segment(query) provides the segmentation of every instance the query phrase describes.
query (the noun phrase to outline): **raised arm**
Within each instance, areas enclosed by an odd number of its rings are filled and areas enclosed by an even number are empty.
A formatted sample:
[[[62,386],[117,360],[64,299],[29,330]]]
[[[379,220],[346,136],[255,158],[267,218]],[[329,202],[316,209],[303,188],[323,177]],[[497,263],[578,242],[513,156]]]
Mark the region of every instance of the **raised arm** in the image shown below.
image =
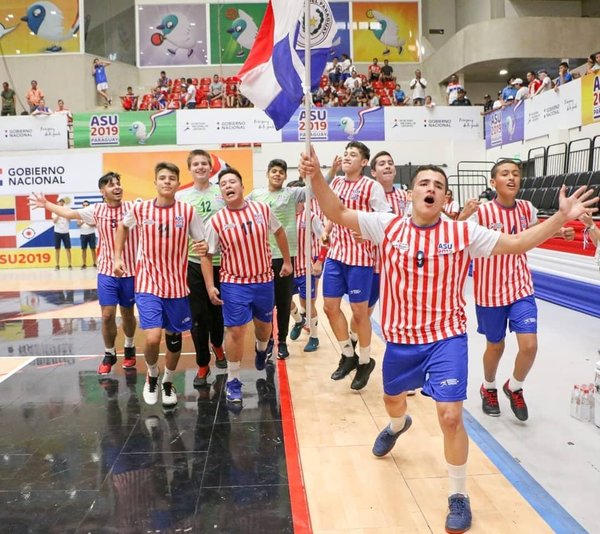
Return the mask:
[[[46,209],[55,215],[69,219],[77,219],[81,220],[81,217],[78,211],[64,206],[60,206],[49,201],[45,197],[42,193],[36,194],[37,193],[32,193],[29,198],[29,206],[35,209],[39,208]]]

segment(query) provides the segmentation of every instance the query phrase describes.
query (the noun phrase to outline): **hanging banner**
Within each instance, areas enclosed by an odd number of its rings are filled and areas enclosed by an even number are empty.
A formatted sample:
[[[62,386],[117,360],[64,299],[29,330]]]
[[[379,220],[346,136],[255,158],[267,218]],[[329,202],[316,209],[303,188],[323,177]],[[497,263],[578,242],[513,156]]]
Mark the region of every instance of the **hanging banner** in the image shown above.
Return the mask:
[[[486,148],[488,149],[524,140],[524,110],[525,106],[521,102],[495,111],[485,116],[485,130]]]
[[[0,151],[59,149],[68,149],[68,127],[66,115],[41,115],[37,116],[5,116],[0,119]]]
[[[581,83],[582,117],[582,124],[585,125],[600,122],[600,71],[599,73],[586,75],[582,78]]]

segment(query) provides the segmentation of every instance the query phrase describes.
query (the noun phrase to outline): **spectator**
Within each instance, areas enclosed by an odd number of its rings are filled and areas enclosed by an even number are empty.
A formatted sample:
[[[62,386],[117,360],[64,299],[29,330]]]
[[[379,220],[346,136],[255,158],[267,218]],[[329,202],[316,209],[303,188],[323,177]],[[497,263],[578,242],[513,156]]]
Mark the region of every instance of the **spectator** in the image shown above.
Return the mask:
[[[44,98],[41,98],[38,103],[38,104],[34,110],[33,109],[32,115],[37,116],[44,115],[48,115],[52,114],[52,110],[48,107],[46,106]]]
[[[593,64],[590,69],[591,73],[595,73],[599,71],[600,71],[600,52],[597,52],[593,54],[589,58],[593,60]]]
[[[545,69],[543,69],[538,71],[538,75],[541,83],[538,89],[535,94],[536,95],[541,94],[552,89],[552,81]]]
[[[128,85],[127,89],[126,94],[120,97],[121,99],[122,106],[125,111],[136,111],[138,103],[138,96],[134,94],[132,87]]]
[[[63,99],[59,99],[57,103],[58,105],[57,109],[54,112],[55,114],[66,115],[68,124],[71,124],[73,120],[72,113],[65,107]]]
[[[495,100],[493,104],[492,109],[495,110],[501,109],[503,107],[503,103],[501,98],[502,90],[499,90],[497,95],[497,99]]]
[[[31,83],[31,87],[26,94],[26,100],[29,106],[29,112],[31,113],[35,110],[38,105],[39,101],[44,98],[44,94],[42,90],[38,88],[37,81],[32,79]]]
[[[96,240],[95,225],[84,222],[82,219],[78,219],[77,223],[80,229],[80,236],[82,255],[82,269],[87,269],[87,250],[89,246],[91,253],[93,267],[97,267],[96,262],[97,262],[96,251]],[[85,200],[82,203],[82,208],[85,209],[90,205],[89,201]]]
[[[211,83],[209,87],[209,92],[207,96],[208,101],[211,102],[214,100],[222,100],[223,98],[224,84],[220,79],[218,74],[215,74]]]
[[[516,87],[516,92],[514,98],[515,101],[520,101],[525,99],[529,97],[529,91],[528,87],[523,85],[523,81],[521,78],[517,78],[513,81],[515,89]]]
[[[559,75],[555,83],[555,89],[558,89],[558,87],[573,80],[573,76],[569,71],[569,65],[565,62],[561,62],[559,65]]]
[[[362,84],[362,80],[358,77],[358,73],[355,71],[353,71],[351,76],[347,78],[344,82],[344,87],[349,91],[353,91],[357,86],[361,86]]]
[[[185,104],[188,109],[195,109],[196,105],[196,93],[197,95],[196,87],[193,85],[191,77],[187,79],[186,88],[187,86],[186,93]]]
[[[367,93],[368,95],[368,107],[376,107],[380,105],[380,100],[378,96],[373,90],[374,89],[369,89]]]
[[[166,105],[166,98],[164,94],[159,86],[158,86],[153,89],[151,105],[150,104],[151,109],[156,110],[160,110],[165,109]]]
[[[378,63],[378,58],[374,58],[372,64],[368,67],[369,81],[371,82],[380,80],[381,72],[381,67]]]
[[[69,230],[69,220],[54,213],[52,215],[52,219],[54,226],[54,237],[55,259],[56,263],[55,270],[60,270],[60,255],[61,243],[65,247],[68,263],[68,268],[72,270],[71,251],[71,244]],[[58,206],[63,206],[66,204],[63,198],[57,200]]]
[[[507,84],[502,90],[501,95],[501,99],[505,104],[510,102],[514,100],[517,92],[517,89],[514,84],[515,82],[515,77],[511,77],[507,80]]]
[[[425,102],[424,104],[426,108],[433,109],[436,105],[436,103],[435,103],[430,95],[427,95],[425,98]]]
[[[451,105],[454,106],[470,106],[472,105],[470,101],[466,96],[466,91],[462,88],[458,90],[457,94],[457,98],[453,101]]]
[[[446,88],[447,100],[448,105],[450,105],[456,100],[458,93],[459,88],[464,90],[462,85],[458,82],[458,78],[455,74],[451,76],[450,81]]]
[[[442,209],[443,213],[451,219],[456,220],[460,212],[460,208],[458,202],[453,199],[453,193],[449,188],[445,194],[445,201]]]
[[[340,63],[341,67],[341,78],[342,82],[346,82],[346,79],[350,77],[353,69],[352,61],[347,54],[342,54]]]
[[[402,89],[400,84],[398,83],[397,83],[393,93],[394,101],[394,105],[401,106],[403,106],[407,104],[408,100],[408,98],[405,93]]]
[[[95,80],[97,93],[105,99],[105,107],[108,107],[112,102],[112,98],[110,98],[107,92],[108,88],[108,82],[105,68],[111,64],[111,63],[107,61],[103,61],[98,58],[93,59],[92,75]]]
[[[14,90],[10,88],[8,82],[2,82],[3,90],[0,96],[2,101],[1,116],[16,116],[16,96]]]
[[[419,69],[415,70],[415,77],[410,82],[409,86],[412,91],[412,99],[413,105],[420,106],[424,105],[425,101],[425,92],[427,85],[427,81],[423,78]]]
[[[536,95],[542,83],[537,77],[535,71],[528,71],[527,74],[528,88],[529,96],[530,98]]]
[[[485,93],[484,97],[483,114],[487,114],[493,110],[493,102],[490,95]]]
[[[341,74],[342,68],[336,55],[332,60],[332,61],[327,63],[325,71],[329,79],[330,84],[336,87],[341,83]]]
[[[384,64],[381,68],[381,74],[380,81],[385,82],[389,81],[393,81],[396,79],[393,75],[393,70],[392,66],[389,65],[389,60],[385,59],[384,60]]]
[[[164,70],[160,72],[160,75],[157,81],[157,86],[161,89],[169,89],[171,85],[171,79],[166,76],[166,72]]]

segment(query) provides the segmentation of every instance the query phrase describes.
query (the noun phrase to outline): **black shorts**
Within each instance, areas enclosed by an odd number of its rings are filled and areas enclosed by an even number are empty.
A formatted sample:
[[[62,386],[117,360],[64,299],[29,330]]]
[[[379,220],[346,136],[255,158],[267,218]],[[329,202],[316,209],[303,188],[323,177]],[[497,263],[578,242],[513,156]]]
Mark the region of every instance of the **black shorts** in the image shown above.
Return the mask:
[[[61,242],[62,242],[65,249],[71,249],[71,244],[70,237],[69,233],[59,233],[55,232],[54,235],[54,248],[56,249],[60,249],[61,247]]]
[[[81,250],[85,250],[89,247],[90,249],[95,250],[96,248],[96,235],[97,234],[94,233],[90,234],[80,234]]]

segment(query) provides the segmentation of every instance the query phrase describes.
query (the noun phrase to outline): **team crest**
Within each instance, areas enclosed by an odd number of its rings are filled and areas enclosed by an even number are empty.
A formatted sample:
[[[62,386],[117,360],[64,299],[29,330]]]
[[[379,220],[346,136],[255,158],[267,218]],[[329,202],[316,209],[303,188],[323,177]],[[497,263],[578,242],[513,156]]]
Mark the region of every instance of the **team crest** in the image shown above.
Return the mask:
[[[520,216],[520,221],[522,229],[527,229],[528,227],[527,220],[525,216],[523,215]]]
[[[357,201],[359,199],[360,195],[360,190],[356,189],[356,190],[351,191],[349,199],[353,201]]]
[[[255,212],[254,217],[256,224],[264,224],[264,217],[262,213],[256,213]]]
[[[401,252],[407,252],[409,248],[409,244],[405,242],[395,241],[391,243],[392,247]]]
[[[327,41],[331,42],[337,30],[334,23],[333,14],[328,2],[325,0],[311,0],[310,5],[310,40],[312,49],[317,49]],[[305,18],[303,13],[299,29],[296,46],[297,49],[305,49],[306,37]]]
[[[183,228],[184,226],[184,217],[180,215],[176,215],[175,218],[175,227],[178,228]]]
[[[153,219],[146,219],[143,221],[143,225],[153,225],[154,223]]]
[[[493,222],[495,223],[490,223],[488,227],[490,230],[501,231],[502,231],[503,227],[503,224],[499,222]]]

